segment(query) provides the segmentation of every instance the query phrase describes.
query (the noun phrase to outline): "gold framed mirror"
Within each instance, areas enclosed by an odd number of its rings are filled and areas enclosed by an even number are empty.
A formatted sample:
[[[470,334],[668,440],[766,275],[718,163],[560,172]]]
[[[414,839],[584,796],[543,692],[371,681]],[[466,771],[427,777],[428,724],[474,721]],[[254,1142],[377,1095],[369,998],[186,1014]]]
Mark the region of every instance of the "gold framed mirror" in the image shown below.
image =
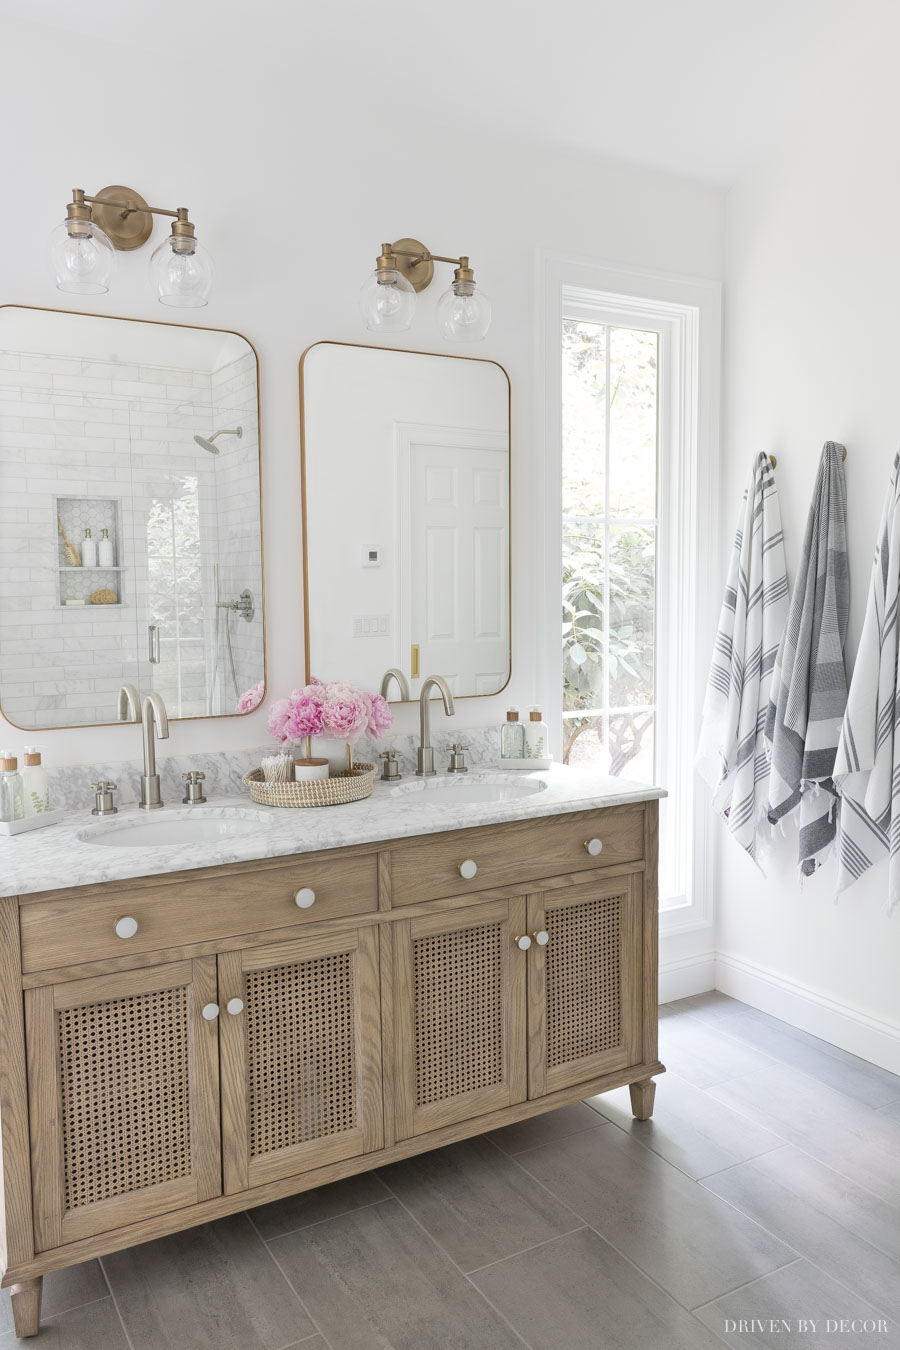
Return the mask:
[[[345,679],[376,692],[389,668],[402,673],[410,700],[417,699],[422,679],[439,672],[458,697],[491,696],[505,688],[511,675],[510,496],[510,381],[502,365],[482,359],[322,341],[306,349],[300,363],[306,678]]]
[[[259,430],[259,371],[256,351],[246,338],[232,331],[4,304],[0,309],[0,498],[4,507],[4,560],[0,567],[0,710],[10,724],[27,731],[108,724],[131,716],[117,692],[123,684],[163,695],[171,719],[238,715],[263,698],[265,689],[265,621]]]

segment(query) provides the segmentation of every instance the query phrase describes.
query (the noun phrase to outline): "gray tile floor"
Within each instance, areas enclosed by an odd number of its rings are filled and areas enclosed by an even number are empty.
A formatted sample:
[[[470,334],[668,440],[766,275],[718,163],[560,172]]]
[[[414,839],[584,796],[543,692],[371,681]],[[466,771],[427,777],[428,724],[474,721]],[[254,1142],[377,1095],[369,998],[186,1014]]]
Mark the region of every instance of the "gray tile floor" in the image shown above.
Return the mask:
[[[801,1350],[900,1348],[900,1079],[718,993],[667,1004],[661,1016],[661,1057],[670,1070],[660,1081],[653,1121],[633,1121],[626,1089],[371,1173],[47,1277],[40,1345],[48,1350],[459,1350],[706,1350],[724,1345]],[[0,1305],[0,1350],[16,1345],[5,1295]]]

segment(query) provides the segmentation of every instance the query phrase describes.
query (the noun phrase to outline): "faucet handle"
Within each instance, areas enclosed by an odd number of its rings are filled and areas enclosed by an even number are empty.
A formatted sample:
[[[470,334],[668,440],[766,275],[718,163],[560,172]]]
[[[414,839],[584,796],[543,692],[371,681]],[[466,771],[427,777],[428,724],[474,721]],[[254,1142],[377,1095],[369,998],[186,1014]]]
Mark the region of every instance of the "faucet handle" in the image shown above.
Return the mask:
[[[465,753],[469,748],[468,746],[460,743],[453,743],[451,746],[450,761],[447,772],[450,773],[463,773],[468,772],[468,766],[465,759]]]
[[[380,757],[384,762],[382,773],[380,776],[382,781],[398,781],[402,776],[399,771],[399,767],[397,763],[397,751],[392,749],[381,752]]]
[[[182,773],[182,778],[185,784],[185,795],[182,803],[191,805],[205,803],[207,799],[203,792],[202,784],[205,779],[205,773],[201,771],[191,771]]]
[[[115,806],[112,794],[118,790],[117,784],[108,780],[102,779],[91,785],[96,795],[95,805],[91,813],[98,816],[103,816],[117,813],[119,809]]]

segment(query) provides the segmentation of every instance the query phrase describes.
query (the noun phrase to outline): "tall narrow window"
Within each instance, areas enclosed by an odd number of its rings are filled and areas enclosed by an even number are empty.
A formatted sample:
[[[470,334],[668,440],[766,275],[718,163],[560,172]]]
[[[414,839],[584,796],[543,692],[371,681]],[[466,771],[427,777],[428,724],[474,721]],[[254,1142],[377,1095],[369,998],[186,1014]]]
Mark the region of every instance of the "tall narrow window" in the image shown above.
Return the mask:
[[[547,544],[536,660],[539,686],[553,747],[570,766],[661,787],[659,872],[662,935],[707,932],[713,919],[709,810],[698,811],[694,756],[702,693],[697,652],[706,661],[713,636],[702,616],[716,606],[718,404],[722,293],[717,283],[613,267],[540,252],[538,279],[546,326],[541,341],[545,377],[538,409],[547,446],[542,502]],[[561,599],[562,639],[558,640]]]
[[[607,773],[651,783],[658,779],[657,679],[658,437],[660,335],[657,331],[564,317],[562,325],[562,457],[563,551],[562,621],[563,757],[570,764],[593,764]]]

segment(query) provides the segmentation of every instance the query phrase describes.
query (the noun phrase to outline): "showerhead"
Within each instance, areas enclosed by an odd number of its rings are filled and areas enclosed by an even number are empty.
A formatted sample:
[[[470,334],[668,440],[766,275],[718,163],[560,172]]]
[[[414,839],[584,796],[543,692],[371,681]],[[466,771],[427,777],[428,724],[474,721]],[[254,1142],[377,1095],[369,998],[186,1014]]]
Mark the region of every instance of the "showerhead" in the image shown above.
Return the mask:
[[[216,455],[220,453],[218,448],[212,443],[219,437],[223,435],[233,435],[241,439],[243,432],[242,426],[231,429],[220,429],[211,434],[210,438],[206,438],[199,435],[194,435],[195,442],[202,448],[208,452]]]

